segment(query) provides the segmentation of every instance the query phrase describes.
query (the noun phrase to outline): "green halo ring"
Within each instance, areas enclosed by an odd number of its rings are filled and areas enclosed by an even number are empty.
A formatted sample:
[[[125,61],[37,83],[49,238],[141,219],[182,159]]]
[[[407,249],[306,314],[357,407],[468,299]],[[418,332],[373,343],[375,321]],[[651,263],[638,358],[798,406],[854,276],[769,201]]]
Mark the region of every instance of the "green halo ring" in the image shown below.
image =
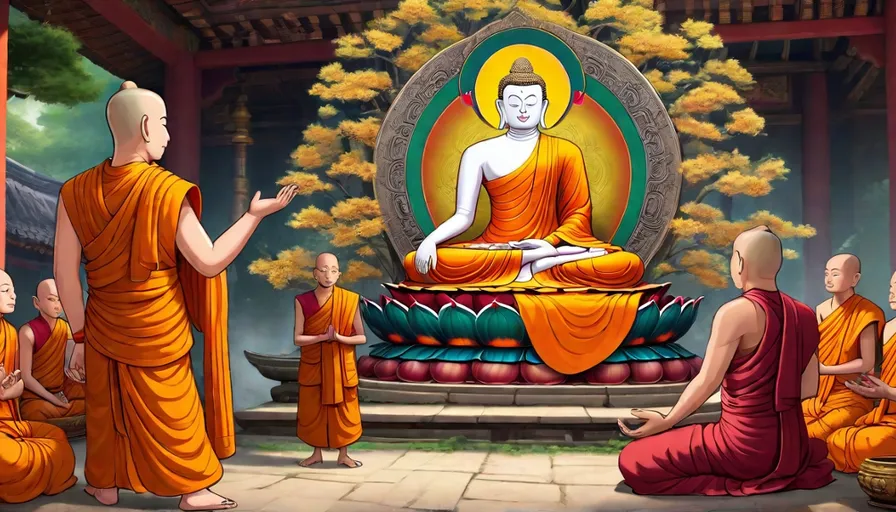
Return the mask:
[[[561,122],[572,106],[576,93],[584,93],[586,88],[585,75],[582,65],[574,51],[563,41],[549,32],[533,28],[512,28],[494,34],[478,44],[464,62],[459,74],[458,84],[460,96],[470,93],[474,110],[485,123],[485,118],[479,110],[478,103],[475,99],[475,83],[481,69],[493,54],[504,47],[520,44],[530,45],[546,50],[555,56],[564,68],[570,81],[570,97],[563,113],[555,124]]]

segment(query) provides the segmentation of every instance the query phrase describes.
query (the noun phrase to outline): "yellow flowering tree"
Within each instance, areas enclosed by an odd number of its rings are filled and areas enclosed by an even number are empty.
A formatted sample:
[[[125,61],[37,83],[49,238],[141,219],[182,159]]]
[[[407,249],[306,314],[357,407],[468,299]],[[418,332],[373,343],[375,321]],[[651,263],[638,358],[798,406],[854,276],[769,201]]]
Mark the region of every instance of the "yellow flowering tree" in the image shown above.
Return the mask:
[[[590,4],[582,19],[592,36],[613,47],[639,68],[663,100],[684,144],[684,159],[680,168],[685,188],[682,196],[690,199],[683,204],[660,251],[652,262],[652,278],[657,279],[674,274],[690,274],[706,287],[726,288],[729,282],[728,273],[729,252],[734,239],[743,230],[760,225],[767,225],[781,238],[807,238],[815,235],[814,228],[784,220],[768,211],[758,211],[742,219],[727,219],[722,210],[707,203],[714,196],[764,196],[772,192],[774,181],[786,179],[789,170],[782,160],[770,156],[754,162],[735,148],[739,138],[762,136],[765,126],[765,120],[746,105],[742,93],[754,85],[753,77],[737,60],[721,58],[723,42],[713,31],[713,24],[701,21],[687,20],[674,32],[664,30],[662,15],[654,9],[652,0],[596,0]],[[785,257],[792,259],[799,257],[794,250],[785,250]]]
[[[279,185],[296,184],[301,194],[318,197],[328,202],[327,207],[309,206],[291,216],[288,225],[298,230],[311,230],[325,234],[330,244],[337,249],[354,251],[356,256],[343,270],[343,281],[386,277],[396,283],[403,279],[403,267],[385,235],[383,220],[373,192],[373,182],[376,172],[372,154],[381,121],[397,94],[416,70],[442,49],[474,33],[486,24],[516,8],[534,18],[549,21],[583,33],[588,29],[579,26],[561,7],[560,0],[405,0],[385,16],[370,22],[362,33],[346,35],[336,40],[337,61],[323,67],[310,93],[322,101],[317,120],[303,132],[303,143],[291,154],[295,169],[278,181]],[[297,246],[257,260],[250,265],[250,272],[264,277],[276,288],[290,287],[310,281],[314,258],[307,247]]]

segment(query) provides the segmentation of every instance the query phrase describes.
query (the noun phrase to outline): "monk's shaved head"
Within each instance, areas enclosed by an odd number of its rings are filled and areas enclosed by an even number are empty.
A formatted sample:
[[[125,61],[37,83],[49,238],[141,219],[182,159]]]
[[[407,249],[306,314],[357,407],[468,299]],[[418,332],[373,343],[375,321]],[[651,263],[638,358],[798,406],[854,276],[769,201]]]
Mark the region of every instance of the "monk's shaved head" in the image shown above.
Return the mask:
[[[16,303],[16,297],[13,282],[10,275],[4,270],[0,268],[0,314],[9,314],[14,312]]]
[[[332,267],[334,266],[338,268],[339,263],[336,255],[331,253],[326,252],[320,254],[317,256],[315,265],[319,269],[326,267]]]
[[[833,294],[845,292],[856,287],[861,278],[861,263],[859,258],[854,255],[845,253],[835,255],[828,260],[825,270],[825,287],[828,292]]]
[[[167,112],[164,100],[155,92],[137,87],[134,82],[127,81],[122,84],[121,89],[112,96],[107,104],[106,111],[107,122],[114,141],[116,152],[130,152],[143,155],[148,162],[160,159],[170,138],[165,127],[167,120]]]
[[[318,255],[316,259],[315,267],[313,271],[314,278],[318,283],[319,287],[328,288],[334,286],[341,275],[339,268],[339,261],[335,254],[326,252]]]
[[[42,281],[38,284],[36,290],[35,295],[38,299],[42,299],[51,296],[58,296],[58,293],[55,280],[51,278]]]
[[[766,226],[760,226],[741,233],[735,240],[733,249],[736,258],[739,258],[740,272],[748,274],[748,278],[768,280],[775,279],[783,264],[783,252],[781,240]]]
[[[35,296],[32,298],[34,307],[47,319],[55,319],[60,317],[62,313],[62,306],[58,296],[58,291],[54,279],[45,279],[37,285]]]
[[[837,269],[845,273],[854,274],[861,273],[861,261],[857,256],[846,253],[838,254],[830,258],[825,268],[832,269]]]

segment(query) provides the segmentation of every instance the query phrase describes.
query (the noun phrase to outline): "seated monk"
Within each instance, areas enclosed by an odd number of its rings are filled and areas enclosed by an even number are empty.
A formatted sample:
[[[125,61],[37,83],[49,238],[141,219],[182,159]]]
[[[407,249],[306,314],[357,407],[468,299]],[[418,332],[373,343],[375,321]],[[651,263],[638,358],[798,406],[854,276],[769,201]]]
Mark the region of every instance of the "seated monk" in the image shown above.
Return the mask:
[[[68,343],[72,336],[68,323],[60,317],[62,309],[54,279],[46,279],[38,285],[33,301],[35,307],[38,311],[39,315],[19,329],[20,368],[25,387],[20,403],[20,412],[24,419],[37,421],[81,415],[85,413],[83,379],[65,367],[65,355]]]
[[[18,400],[24,389],[24,383],[20,378],[20,373],[16,368],[18,364],[18,346],[15,328],[2,317],[14,311],[16,297],[13,284],[9,275],[0,270],[0,503],[21,503],[29,501],[43,494],[51,495],[60,493],[73,486],[77,479],[73,474],[75,462],[74,454],[64,432],[56,426],[44,423],[23,421],[19,415]]]
[[[417,251],[409,253],[403,262],[410,282],[417,284],[471,285],[480,287],[553,288],[584,287],[616,289],[639,285],[645,270],[638,256],[596,239],[592,232],[592,205],[582,151],[572,142],[540,133],[548,103],[545,83],[526,58],[518,58],[499,83],[497,106],[506,134],[474,144],[463,153],[459,170],[455,213],[424,239]],[[517,305],[538,354],[552,369],[570,375],[591,368],[616,350],[632,324],[640,299],[639,293],[610,295],[597,293],[544,296],[540,294],[516,294]],[[470,243],[447,243],[473,226],[480,189],[483,184],[491,204],[490,221],[482,234]]]
[[[846,387],[846,382],[874,369],[880,341],[885,320],[883,311],[873,303],[855,293],[855,288],[861,277],[860,261],[855,255],[841,254],[830,258],[825,271],[826,290],[832,294],[832,298],[825,301],[816,308],[820,334],[819,356],[820,366],[820,381],[817,395],[803,403],[803,410],[810,437],[824,440],[835,430],[852,425],[861,417],[873,409],[872,401],[857,394]]]
[[[349,457],[347,453],[348,446],[360,439],[362,430],[358,391],[358,376],[355,359],[355,346],[366,342],[359,306],[360,295],[335,286],[341,274],[336,256],[329,253],[322,253],[317,258],[313,275],[318,284],[314,290],[296,296],[295,313],[295,344],[301,348],[301,363],[299,369],[299,400],[297,420],[297,437],[314,449],[312,455],[299,464],[303,467],[309,467],[322,462],[322,448],[338,449],[337,464],[352,468],[361,467],[362,463]]]
[[[625,482],[637,494],[685,495],[690,494],[743,496],[798,489],[817,489],[832,482],[833,464],[828,460],[823,441],[809,438],[800,408],[800,400],[815,393],[818,380],[818,331],[811,309],[778,291],[776,280],[783,258],[781,241],[764,226],[743,233],[735,240],[731,266],[732,276],[737,287],[745,292],[742,296],[722,306],[715,316],[703,366],[667,416],[654,411],[633,410],[632,415],[646,422],[634,431],[619,420],[620,429],[635,440],[624,448],[619,457],[619,467]],[[722,412],[719,422],[673,428],[702,405],[721,384],[722,388]]]
[[[868,458],[896,456],[896,342],[896,318],[885,324],[883,339],[888,340],[884,348],[884,356],[880,378],[870,375],[865,375],[855,381],[847,380],[844,385],[861,396],[869,400],[882,400],[875,409],[859,418],[853,425],[836,430],[827,437],[829,456],[838,471],[853,473],[857,472],[862,462]],[[896,273],[890,280],[889,302],[891,309],[896,310]]]

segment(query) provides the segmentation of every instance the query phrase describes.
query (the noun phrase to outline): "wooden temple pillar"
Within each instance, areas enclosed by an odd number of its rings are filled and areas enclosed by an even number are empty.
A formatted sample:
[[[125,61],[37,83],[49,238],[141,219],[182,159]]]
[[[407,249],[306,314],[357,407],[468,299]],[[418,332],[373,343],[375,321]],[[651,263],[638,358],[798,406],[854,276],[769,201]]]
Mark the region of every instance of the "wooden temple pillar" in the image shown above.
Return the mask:
[[[165,166],[172,172],[195,184],[199,185],[201,141],[201,72],[195,64],[194,57],[191,53],[184,53],[166,66],[164,98],[167,106],[168,126],[172,141],[166,151]]]
[[[6,146],[7,124],[7,106],[5,100],[0,108],[0,141],[4,141],[0,146],[0,268],[5,269],[6,265],[6,189]],[[8,90],[8,54],[10,0],[0,0],[0,83],[4,90]]]
[[[885,63],[884,67],[886,87],[887,144],[888,149],[889,191],[889,247],[891,270],[896,269],[896,5],[891,3],[884,8]]]
[[[234,178],[234,198],[232,220],[236,221],[247,211],[249,198],[248,181],[246,172],[247,158],[247,147],[254,142],[249,133],[251,116],[246,105],[248,97],[242,93],[238,98],[232,117],[235,132],[231,140],[234,150],[235,173]]]
[[[802,93],[803,97],[802,112],[802,160],[803,222],[809,224],[817,230],[816,236],[808,239],[804,242],[802,254],[804,261],[804,300],[809,304],[816,304],[823,299],[825,293],[824,284],[824,268],[831,255],[832,245],[830,230],[831,200],[830,114],[827,81],[827,76],[823,71],[806,75]]]

